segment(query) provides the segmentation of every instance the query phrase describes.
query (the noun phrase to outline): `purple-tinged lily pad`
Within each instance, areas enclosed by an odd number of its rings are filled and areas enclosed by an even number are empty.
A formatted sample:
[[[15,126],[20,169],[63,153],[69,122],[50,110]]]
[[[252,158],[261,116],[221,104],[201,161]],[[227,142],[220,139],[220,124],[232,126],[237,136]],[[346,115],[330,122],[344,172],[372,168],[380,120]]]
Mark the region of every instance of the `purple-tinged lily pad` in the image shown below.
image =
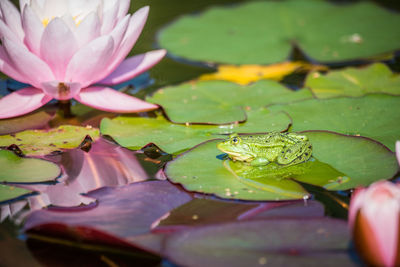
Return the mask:
[[[176,232],[167,238],[164,244],[164,254],[173,262],[181,266],[261,266],[267,264],[271,266],[357,266],[352,260],[348,248],[350,240],[347,223],[341,220],[326,218],[304,218],[298,219],[252,220],[226,224],[208,226]]]
[[[190,195],[165,181],[149,181],[113,188],[109,187],[105,187],[87,194],[87,196],[98,200],[98,204],[95,208],[77,211],[64,209],[65,210],[54,210],[50,209],[34,211],[28,218],[24,228],[28,229],[40,227],[40,225],[55,223],[72,227],[83,227],[96,229],[113,235],[121,239],[128,239],[134,236],[147,233],[150,231],[152,223],[171,210],[191,200]],[[44,228],[40,230],[46,231],[48,229]]]

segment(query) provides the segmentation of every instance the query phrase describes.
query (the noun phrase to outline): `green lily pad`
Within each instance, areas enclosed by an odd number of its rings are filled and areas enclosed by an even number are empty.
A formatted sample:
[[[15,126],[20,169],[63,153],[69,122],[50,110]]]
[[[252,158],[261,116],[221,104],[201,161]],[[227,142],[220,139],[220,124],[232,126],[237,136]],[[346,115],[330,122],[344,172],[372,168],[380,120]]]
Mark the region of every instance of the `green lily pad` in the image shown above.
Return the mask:
[[[75,148],[81,144],[85,137],[87,135],[91,136],[94,141],[99,137],[99,131],[97,128],[87,127],[83,127],[68,125],[64,125],[57,128],[49,130],[29,130],[9,135],[0,136],[0,146],[6,147],[12,144],[16,144],[21,149],[24,154],[31,155],[45,155],[57,150]]]
[[[31,191],[21,188],[0,184],[0,203],[5,201],[17,198],[22,196],[31,193]]]
[[[380,144],[368,138],[348,136],[330,132],[320,131],[304,132],[308,136],[313,146],[313,159],[307,162],[287,167],[277,165],[272,163],[262,167],[253,167],[241,162],[233,162],[229,159],[225,160],[221,158],[221,152],[216,148],[216,144],[222,140],[212,140],[199,145],[188,151],[167,164],[165,171],[167,176],[172,182],[182,184],[186,190],[212,194],[225,198],[248,200],[277,200],[300,199],[308,196],[308,192],[295,181],[299,181],[323,187],[329,190],[344,190],[360,186],[366,186],[377,180],[393,178],[398,169],[396,159],[393,153]]]
[[[388,11],[371,2],[362,2],[351,4],[333,4],[327,1],[311,0],[288,0],[284,1],[256,1],[230,7],[216,7],[208,10],[199,15],[183,16],[163,30],[159,36],[160,45],[173,54],[185,58],[200,61],[236,64],[269,64],[283,61],[287,59],[295,44],[310,57],[321,62],[337,62],[361,59],[384,54],[398,49],[400,41],[400,16],[394,12]]]
[[[60,167],[56,164],[45,160],[34,158],[30,158],[20,157],[16,155],[12,152],[7,150],[0,150],[0,166],[2,166],[0,169],[0,182],[19,183],[25,183],[44,182],[53,180],[59,176],[61,172]]]
[[[352,68],[352,67],[341,70],[332,71],[324,75],[317,72],[310,73],[307,77],[305,84],[305,86],[311,89],[315,96],[321,99],[324,98],[330,98],[340,96],[350,96],[355,97],[364,95],[370,93],[385,93],[397,95],[400,95],[400,75],[392,73],[392,72],[385,64],[377,63],[364,68]]]
[[[172,154],[177,153],[190,148],[200,143],[213,138],[221,137],[221,134],[229,134],[235,132],[244,132],[242,133],[273,131],[282,131],[288,128],[291,122],[288,116],[284,113],[271,113],[264,108],[249,110],[247,122],[243,123],[216,126],[212,125],[188,125],[188,126],[172,123],[160,116],[156,118],[132,117],[125,117],[123,116],[112,119],[104,118],[101,123],[100,128],[102,134],[110,136],[119,144],[130,149],[137,150],[150,143],[154,143],[164,151]]]
[[[159,90],[151,97],[145,99],[149,102],[157,104],[162,106],[168,117],[173,123],[193,123],[224,124],[238,122],[242,122],[246,120],[246,110],[253,108],[257,108],[274,103],[284,103],[312,98],[311,92],[305,89],[297,91],[294,91],[287,88],[275,81],[260,81],[249,86],[245,86],[225,81],[200,81],[195,83],[187,83],[176,86],[167,87]]]
[[[357,98],[343,98],[326,99],[322,100],[316,99],[282,105],[274,105],[267,108],[273,111],[286,111],[293,120],[292,131],[319,130],[326,130],[351,135],[369,137],[382,143],[394,151],[395,142],[400,139],[400,96],[393,96],[382,94],[372,94]]]

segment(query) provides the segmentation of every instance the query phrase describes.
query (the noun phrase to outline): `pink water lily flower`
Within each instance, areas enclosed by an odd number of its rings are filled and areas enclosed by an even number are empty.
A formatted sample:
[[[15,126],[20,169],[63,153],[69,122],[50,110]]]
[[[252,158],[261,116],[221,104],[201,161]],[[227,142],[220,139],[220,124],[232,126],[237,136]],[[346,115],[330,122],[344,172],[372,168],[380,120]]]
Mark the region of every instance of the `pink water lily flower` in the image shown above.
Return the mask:
[[[357,189],[353,194],[350,204],[349,215],[349,225],[353,234],[355,245],[361,256],[367,263],[373,266],[400,266],[400,189],[400,185],[385,181],[380,181],[373,184],[368,188]]]
[[[160,61],[166,55],[166,50],[157,50],[138,55],[125,59],[140,35],[148,15],[149,7],[143,7],[132,15],[127,14],[130,0],[20,0],[20,11],[8,0],[0,0],[0,70],[13,79],[32,86],[14,92],[0,99],[0,118],[8,118],[28,113],[44,105],[52,99],[65,100],[73,98],[86,105],[102,110],[114,112],[136,112],[156,109],[157,106],[117,91],[111,88],[92,84],[112,85],[126,81],[142,73]]]

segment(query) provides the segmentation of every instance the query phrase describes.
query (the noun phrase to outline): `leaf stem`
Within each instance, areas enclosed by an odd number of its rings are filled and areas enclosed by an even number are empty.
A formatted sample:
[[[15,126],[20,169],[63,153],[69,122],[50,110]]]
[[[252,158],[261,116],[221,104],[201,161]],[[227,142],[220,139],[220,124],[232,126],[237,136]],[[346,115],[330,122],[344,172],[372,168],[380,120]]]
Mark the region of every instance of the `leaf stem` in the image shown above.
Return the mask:
[[[65,118],[70,118],[74,117],[74,116],[71,111],[71,101],[69,100],[59,100],[58,103],[59,109],[62,110],[64,119]]]

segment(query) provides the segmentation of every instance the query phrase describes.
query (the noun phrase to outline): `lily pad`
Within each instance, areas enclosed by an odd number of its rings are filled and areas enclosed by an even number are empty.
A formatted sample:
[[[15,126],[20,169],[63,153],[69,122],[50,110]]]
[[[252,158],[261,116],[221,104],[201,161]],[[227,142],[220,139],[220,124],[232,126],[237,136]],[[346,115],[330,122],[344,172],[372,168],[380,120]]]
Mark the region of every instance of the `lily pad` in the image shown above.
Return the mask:
[[[319,100],[319,99],[306,100],[301,102],[291,103],[284,105],[274,105],[267,108],[273,111],[286,111],[293,120],[292,131],[320,130],[326,130],[351,135],[369,137],[382,143],[394,151],[395,142],[400,139],[400,100],[400,96],[393,96],[381,94],[372,94],[357,98],[339,98]]]
[[[217,195],[224,198],[250,200],[280,200],[308,198],[308,192],[295,181],[299,181],[323,187],[329,190],[344,190],[359,186],[366,186],[375,181],[382,179],[389,179],[394,176],[398,168],[394,154],[380,144],[369,139],[361,137],[346,136],[334,133],[321,131],[305,132],[313,145],[313,159],[304,163],[286,167],[277,165],[272,163],[262,167],[253,167],[241,162],[234,162],[221,158],[221,153],[215,146],[221,140],[212,140],[204,143],[182,154],[167,164],[165,171],[168,178],[173,182],[182,184],[186,190]]]
[[[387,93],[389,94],[400,95],[400,75],[392,73],[392,72],[385,64],[377,63],[364,68],[349,68],[331,71],[324,75],[317,72],[310,73],[306,79],[305,86],[311,89],[314,95],[318,98],[330,98],[340,96],[348,96],[355,97],[364,95],[370,93]]]
[[[14,187],[16,186],[11,186],[0,184],[0,203],[4,201],[5,201],[17,198],[28,194],[32,192],[30,191],[22,188]]]
[[[65,125],[54,129],[48,130],[29,130],[9,135],[0,136],[0,146],[6,147],[12,144],[16,144],[22,151],[25,155],[42,155],[49,154],[54,151],[62,149],[68,149],[75,148],[81,144],[87,134],[95,140],[99,137],[99,130],[91,127],[84,127]]]
[[[313,219],[283,219],[259,221],[245,221],[220,225],[214,225],[175,233],[164,242],[166,256],[180,266],[261,266],[267,264],[271,266],[319,266],[323,261],[325,266],[358,266],[356,262],[353,262],[348,247],[350,240],[346,221],[327,218],[315,218]]]
[[[195,123],[218,124],[225,124],[237,122],[242,122],[246,120],[246,111],[250,108],[257,108],[274,103],[285,103],[293,101],[312,98],[311,92],[305,89],[297,91],[293,91],[274,81],[260,81],[249,86],[242,86],[234,83],[223,81],[198,81],[200,82],[186,83],[176,86],[168,87],[158,90],[153,96],[146,99],[149,102],[157,104],[162,106],[168,117],[173,123]]]
[[[50,111],[40,110],[23,116],[7,119],[0,119],[0,135],[8,134],[17,132],[29,129],[37,129],[45,127],[51,119],[55,117],[55,111]]]
[[[391,52],[399,48],[400,36],[400,16],[394,12],[388,11],[371,2],[335,5],[327,1],[309,0],[288,0],[284,1],[255,1],[231,7],[216,7],[199,14],[182,17],[160,32],[159,41],[161,45],[174,55],[198,61],[234,64],[268,64],[281,62],[287,59],[294,45],[303,50],[306,55],[319,62],[338,62],[362,59]]]
[[[102,135],[109,135],[122,146],[126,147],[133,150],[137,150],[150,143],[154,143],[165,152],[172,154],[181,152],[207,140],[215,138],[224,134],[229,134],[235,132],[256,132],[275,131],[282,131],[288,128],[291,122],[288,116],[283,113],[271,113],[264,108],[247,111],[248,120],[244,123],[217,126],[209,125],[183,125],[170,123],[163,117],[159,116],[156,118],[132,117],[118,117],[114,119],[103,118],[100,127]]]
[[[16,155],[13,152],[5,150],[0,150],[0,166],[2,166],[0,169],[0,182],[19,183],[30,183],[50,181],[53,180],[59,176],[61,172],[61,170],[58,165],[48,161],[40,159],[32,158],[23,158]]]

